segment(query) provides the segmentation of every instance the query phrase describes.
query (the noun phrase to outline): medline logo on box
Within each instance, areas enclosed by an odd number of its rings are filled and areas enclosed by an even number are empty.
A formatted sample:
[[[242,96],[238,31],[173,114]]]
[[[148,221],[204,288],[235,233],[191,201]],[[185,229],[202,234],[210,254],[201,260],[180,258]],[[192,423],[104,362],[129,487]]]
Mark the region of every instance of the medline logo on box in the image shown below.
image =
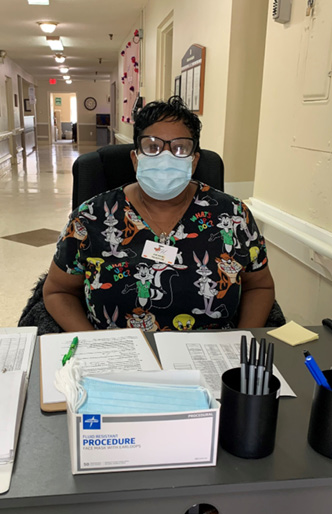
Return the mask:
[[[101,429],[101,415],[99,414],[92,415],[90,414],[83,414],[83,429],[89,429],[96,430]]]

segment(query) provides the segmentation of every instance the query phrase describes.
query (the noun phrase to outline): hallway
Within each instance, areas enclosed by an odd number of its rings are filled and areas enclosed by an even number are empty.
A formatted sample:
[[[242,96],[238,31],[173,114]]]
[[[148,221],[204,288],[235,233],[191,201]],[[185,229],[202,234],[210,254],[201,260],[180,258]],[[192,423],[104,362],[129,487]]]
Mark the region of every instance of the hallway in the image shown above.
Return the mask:
[[[96,146],[81,146],[71,143],[40,146],[38,150],[28,156],[25,163],[21,163],[8,170],[0,170],[1,219],[0,224],[0,259],[2,266],[0,305],[0,326],[17,326],[17,322],[26,303],[31,294],[31,290],[41,274],[47,271],[53,256],[58,235],[66,223],[67,217],[71,210],[72,178],[71,170],[73,162],[81,154],[96,150]]]

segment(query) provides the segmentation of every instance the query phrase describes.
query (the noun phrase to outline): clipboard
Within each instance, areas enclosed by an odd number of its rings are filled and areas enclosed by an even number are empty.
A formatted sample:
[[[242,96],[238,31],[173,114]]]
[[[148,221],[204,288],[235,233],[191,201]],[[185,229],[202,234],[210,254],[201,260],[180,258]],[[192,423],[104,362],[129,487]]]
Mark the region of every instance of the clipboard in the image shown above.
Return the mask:
[[[43,388],[42,365],[42,361],[40,357],[40,407],[42,411],[50,413],[53,412],[59,412],[66,411],[67,409],[67,405],[65,401],[61,402],[48,403],[44,402]],[[40,354],[41,356],[41,343],[39,340]]]
[[[87,331],[74,333],[67,332],[56,334],[48,334],[40,336],[40,407],[43,412],[59,412],[68,410],[62,393],[57,392],[54,385],[55,373],[62,365],[62,357],[67,351],[74,337],[78,337],[79,341],[75,354],[81,362],[86,375],[91,374],[101,374],[114,371],[128,371],[127,358],[122,360],[119,358],[121,345],[124,342],[130,346],[130,340],[137,353],[137,363],[142,363],[141,368],[137,366],[134,371],[160,370],[161,366],[143,331],[136,328],[125,328],[121,329]],[[108,351],[110,359],[117,358],[117,366],[115,370],[108,366],[102,366],[103,359],[107,361],[105,355]],[[87,348],[90,343],[94,344],[96,351],[93,366],[89,361]],[[100,354],[98,354],[98,346],[99,342],[101,347]],[[115,356],[117,345],[119,352]],[[102,370],[98,370],[98,365],[101,365]],[[106,349],[109,342],[110,348]],[[134,370],[133,364],[130,369]]]

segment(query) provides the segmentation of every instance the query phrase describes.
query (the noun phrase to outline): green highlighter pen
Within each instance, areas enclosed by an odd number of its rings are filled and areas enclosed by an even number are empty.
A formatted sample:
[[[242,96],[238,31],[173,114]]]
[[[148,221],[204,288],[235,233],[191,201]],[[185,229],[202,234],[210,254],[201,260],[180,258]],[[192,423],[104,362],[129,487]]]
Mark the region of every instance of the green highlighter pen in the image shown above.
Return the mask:
[[[62,362],[63,367],[65,364],[74,354],[78,345],[78,337],[74,337],[74,338],[70,346],[68,351],[63,357]]]

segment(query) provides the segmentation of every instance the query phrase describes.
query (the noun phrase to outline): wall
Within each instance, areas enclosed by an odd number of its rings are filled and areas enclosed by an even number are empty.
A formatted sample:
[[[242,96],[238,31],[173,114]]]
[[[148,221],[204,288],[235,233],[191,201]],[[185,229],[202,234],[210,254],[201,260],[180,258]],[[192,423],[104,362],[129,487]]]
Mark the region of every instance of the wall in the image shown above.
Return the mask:
[[[255,170],[262,83],[267,19],[268,11],[268,0],[256,0],[252,2],[243,2],[243,0],[233,0],[232,5],[231,33],[229,63],[229,67],[225,129],[225,138],[223,156],[227,176],[226,191],[241,198],[248,198],[253,192]]]
[[[304,102],[303,93],[307,87],[317,87],[312,83],[316,78],[315,72],[308,65],[308,41],[314,43],[321,32],[328,29],[329,45],[321,46],[314,61],[315,71],[328,56],[331,46],[332,23],[329,2],[316,0],[314,12],[310,17],[306,16],[307,1],[299,0],[292,4],[291,22],[284,25],[274,22],[270,14],[268,19],[260,123],[253,204],[255,216],[261,218],[263,230],[268,237],[268,248],[271,269],[276,283],[277,295],[287,318],[306,324],[320,324],[322,317],[331,317],[332,277],[331,243],[332,213],[330,206],[332,189],[331,156],[330,144],[332,116],[329,84],[327,100]],[[255,200],[259,202],[256,216]],[[320,19],[325,7],[326,16]],[[270,209],[272,213],[270,217],[265,215]],[[268,9],[272,13],[272,0]],[[325,72],[328,78],[329,67]]]
[[[174,78],[181,73],[181,59],[189,47],[196,43],[206,47],[206,57],[204,111],[200,117],[203,124],[201,140],[201,146],[223,154],[224,128],[226,105],[227,78],[231,11],[232,2],[221,2],[217,0],[208,0],[204,2],[200,0],[183,0],[179,3],[175,0],[150,0],[145,7],[141,17],[133,27],[123,44],[124,49],[133,32],[138,26],[143,28],[143,33],[141,67],[141,93],[147,103],[156,99],[157,83],[157,47],[158,27],[173,10],[173,45],[172,84],[174,84]],[[118,76],[119,88],[119,132],[126,138],[132,138],[132,126],[121,122],[121,104],[123,100],[121,85],[121,78],[123,70],[123,64],[120,55]],[[213,24],[215,30],[210,30]],[[190,23],[187,22],[190,15]]]
[[[222,155],[224,147],[228,67],[228,62],[230,39],[230,30],[232,2],[216,0],[183,0],[179,2],[175,0],[170,0],[166,3],[162,0],[151,0],[147,3],[144,13],[144,88],[146,100],[150,101],[156,99],[157,65],[157,28],[173,10],[173,48],[172,81],[181,73],[181,60],[185,53],[192,44],[199,44],[206,47],[205,87],[204,92],[204,108],[203,113],[200,117],[203,127],[201,138],[201,146],[216,151]]]
[[[150,0],[144,8],[141,19],[132,28],[123,44],[123,49],[138,26],[143,28],[143,34],[141,66],[141,93],[148,102],[158,98],[157,55],[158,29],[167,17],[171,16],[173,20],[173,53],[171,82],[173,86],[175,77],[181,73],[181,59],[192,44],[199,44],[206,47],[205,87],[204,92],[204,110],[200,118],[203,124],[201,139],[201,146],[217,152],[224,157],[225,165],[225,190],[241,197],[252,195],[255,165],[264,49],[268,0],[258,0],[254,2],[209,0],[183,0],[179,2],[175,0]],[[132,136],[132,126],[121,122],[121,112],[119,113],[119,131],[124,138],[130,140]],[[122,99],[121,78],[123,71],[122,58],[119,54],[119,70],[118,74],[120,111]]]
[[[52,86],[46,81],[39,81],[36,93],[37,97],[37,126],[38,142],[48,144],[50,141],[50,93],[76,93],[77,99],[78,142],[81,144],[96,144],[96,113],[110,113],[110,107],[109,99],[110,89],[110,85],[108,81],[74,81],[69,85],[58,82]],[[87,110],[84,106],[84,99],[90,96],[94,97],[97,102],[97,107],[92,111]]]
[[[23,78],[30,85],[34,85],[34,78],[17,65],[7,56],[4,61],[3,65],[0,61],[0,169],[10,166],[12,156],[15,163],[16,157],[16,153],[21,151],[22,146],[21,135],[24,129],[23,124],[23,117],[21,124],[20,115],[20,100],[21,102],[21,108],[23,113],[24,108],[22,95],[20,95],[20,82]],[[11,90],[10,99],[12,102],[12,121],[8,119],[7,103],[6,96],[6,78],[11,78]],[[18,100],[18,104],[15,108],[14,101],[14,96],[16,93]]]

